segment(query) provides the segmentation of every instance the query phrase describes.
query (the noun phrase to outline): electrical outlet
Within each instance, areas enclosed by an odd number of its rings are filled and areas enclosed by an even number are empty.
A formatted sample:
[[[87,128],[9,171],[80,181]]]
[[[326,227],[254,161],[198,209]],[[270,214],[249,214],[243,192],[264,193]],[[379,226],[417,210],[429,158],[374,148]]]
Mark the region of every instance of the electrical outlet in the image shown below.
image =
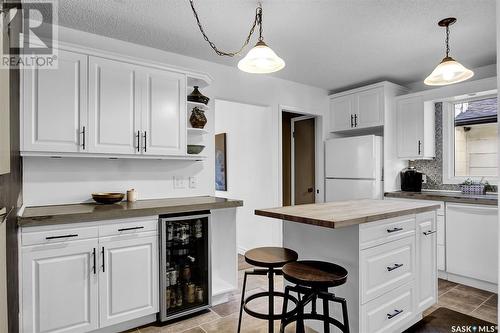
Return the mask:
[[[193,189],[197,187],[197,181],[196,177],[192,176],[190,177],[189,178],[189,188],[192,188]]]
[[[422,175],[422,183],[425,184],[427,183],[427,175],[423,174]]]
[[[174,189],[182,189],[186,188],[186,186],[184,177],[179,176],[175,176],[173,177],[174,183]]]

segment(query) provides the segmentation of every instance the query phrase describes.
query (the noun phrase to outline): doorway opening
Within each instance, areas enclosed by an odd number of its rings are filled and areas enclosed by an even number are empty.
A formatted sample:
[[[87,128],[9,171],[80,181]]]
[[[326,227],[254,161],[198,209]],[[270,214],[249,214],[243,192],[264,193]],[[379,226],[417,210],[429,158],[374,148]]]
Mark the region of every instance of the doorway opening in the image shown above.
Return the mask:
[[[282,113],[282,151],[283,169],[282,175],[283,191],[282,195],[283,199],[283,206],[316,203],[316,118],[317,117],[284,111]]]

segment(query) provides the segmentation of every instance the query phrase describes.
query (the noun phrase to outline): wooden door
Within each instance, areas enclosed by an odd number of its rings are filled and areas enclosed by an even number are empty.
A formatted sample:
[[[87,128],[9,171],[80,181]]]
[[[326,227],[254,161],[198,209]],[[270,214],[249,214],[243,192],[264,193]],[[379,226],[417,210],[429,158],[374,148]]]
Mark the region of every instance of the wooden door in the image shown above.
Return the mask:
[[[341,131],[350,129],[354,127],[354,100],[353,95],[348,95],[346,96],[339,97],[330,100],[330,132]]]
[[[139,153],[139,142],[137,135],[140,128],[140,113],[139,108],[141,92],[138,88],[136,77],[140,67],[122,62],[96,57],[90,57],[89,62],[90,71],[89,84],[89,105],[90,133],[89,142],[92,152],[101,153],[130,154]]]
[[[158,282],[158,244],[157,236],[139,237],[133,235],[128,238],[109,237],[100,240],[100,259],[101,257],[99,280],[100,322],[101,328],[141,317],[158,312],[158,301],[159,297]]]
[[[186,153],[186,76],[182,74],[153,69],[148,69],[143,72],[141,77],[144,87],[141,91],[144,91],[143,98],[141,105],[142,123],[142,139],[141,146],[143,154],[160,155],[182,155]]]
[[[356,112],[357,118],[355,124],[355,128],[364,128],[378,126],[382,126],[384,123],[384,92],[382,87],[374,89],[363,91],[356,94]]]
[[[417,231],[417,269],[416,271],[418,275],[417,280],[417,312],[422,312],[437,302],[437,243],[437,224],[435,211],[427,213],[418,214],[416,219]]]
[[[305,119],[301,118],[292,119],[292,154],[293,152],[292,164],[293,198],[292,203],[296,205],[302,204],[315,203],[315,118],[309,118]]]
[[[94,274],[94,251],[97,247],[97,240],[71,242],[49,245],[44,245],[23,249],[22,258],[22,308],[23,332],[37,333],[64,332],[71,333],[88,332],[98,328],[98,286],[97,269]]]
[[[72,152],[85,151],[83,144],[84,127],[87,132],[87,56],[82,54],[58,50],[58,69],[30,68],[21,70],[23,88],[22,92],[23,134],[22,151]]]

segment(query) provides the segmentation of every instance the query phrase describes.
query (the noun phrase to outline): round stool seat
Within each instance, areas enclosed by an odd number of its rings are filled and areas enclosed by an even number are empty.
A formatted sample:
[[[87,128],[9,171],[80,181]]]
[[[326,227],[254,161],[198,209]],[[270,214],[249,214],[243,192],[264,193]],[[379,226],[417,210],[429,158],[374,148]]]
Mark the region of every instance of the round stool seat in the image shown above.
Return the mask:
[[[341,285],[345,283],[347,279],[348,273],[346,269],[338,265],[331,263],[319,261],[306,260],[302,261],[297,261],[288,263],[281,269],[286,280],[295,284],[315,288],[327,288]]]
[[[260,247],[249,250],[245,254],[245,258],[246,262],[252,265],[259,267],[274,268],[281,267],[286,264],[298,260],[298,254],[294,251],[290,249],[279,247]]]

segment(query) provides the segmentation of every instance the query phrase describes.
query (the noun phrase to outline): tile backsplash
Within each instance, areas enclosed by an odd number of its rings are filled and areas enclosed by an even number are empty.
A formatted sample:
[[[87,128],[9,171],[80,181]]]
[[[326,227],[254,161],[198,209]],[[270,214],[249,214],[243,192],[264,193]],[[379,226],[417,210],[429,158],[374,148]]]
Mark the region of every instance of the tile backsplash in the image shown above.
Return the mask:
[[[443,134],[442,111],[442,103],[435,103],[435,133],[436,137],[435,141],[436,147],[436,157],[431,160],[418,160],[409,162],[409,166],[413,166],[423,173],[427,176],[427,182],[422,185],[422,189],[453,191],[460,191],[460,186],[456,184],[443,184]],[[497,186],[493,186],[493,191],[497,193]]]

